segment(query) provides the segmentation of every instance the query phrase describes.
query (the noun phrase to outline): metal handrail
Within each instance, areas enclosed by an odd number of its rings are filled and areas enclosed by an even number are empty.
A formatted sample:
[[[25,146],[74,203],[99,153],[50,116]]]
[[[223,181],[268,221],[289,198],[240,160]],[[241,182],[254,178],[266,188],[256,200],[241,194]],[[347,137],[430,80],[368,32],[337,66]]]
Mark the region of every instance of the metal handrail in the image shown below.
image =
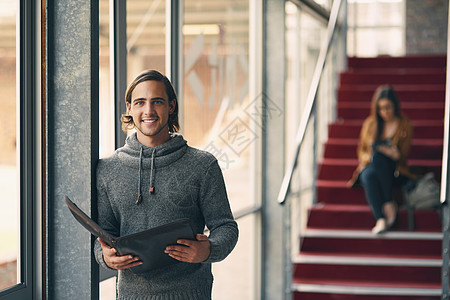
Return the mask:
[[[316,97],[321,77],[325,64],[326,58],[330,48],[335,33],[336,25],[342,2],[341,0],[335,0],[333,3],[327,28],[327,38],[321,48],[319,54],[308,95],[305,107],[296,136],[296,150],[286,171],[283,180],[277,200],[279,204],[283,205],[286,201],[290,185],[298,160],[299,153],[305,136],[308,123],[310,119],[315,102]]]
[[[235,212],[233,212],[234,218],[236,220],[240,219],[254,213],[258,212],[262,210],[262,206],[260,205],[253,205],[255,206],[250,206],[239,210]]]

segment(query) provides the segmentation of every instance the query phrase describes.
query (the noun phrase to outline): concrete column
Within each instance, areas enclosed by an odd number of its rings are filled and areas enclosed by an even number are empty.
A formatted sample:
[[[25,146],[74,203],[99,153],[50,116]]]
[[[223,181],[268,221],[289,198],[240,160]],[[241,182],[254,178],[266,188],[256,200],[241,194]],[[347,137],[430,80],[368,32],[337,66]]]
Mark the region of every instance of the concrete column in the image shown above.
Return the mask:
[[[284,247],[282,239],[283,225],[283,209],[276,201],[284,174],[285,150],[284,110],[285,100],[285,2],[276,0],[265,0],[263,10],[263,73],[263,100],[266,107],[266,113],[264,117],[263,142],[263,156],[262,160],[263,174],[262,182],[263,204],[263,220],[262,279],[262,299],[284,299],[284,288],[285,284],[284,273]],[[270,109],[275,104],[281,113],[281,117],[273,118]]]
[[[95,164],[98,158],[98,1],[82,0],[48,0],[47,5],[46,21],[47,39],[45,59],[47,66],[45,77],[47,90],[46,109],[46,141],[45,145],[46,157],[46,234],[47,240],[45,252],[46,256],[46,299],[98,299],[98,267],[91,251],[93,239],[89,233],[77,223],[64,203],[64,195],[68,195],[75,203],[89,215],[95,216]]]

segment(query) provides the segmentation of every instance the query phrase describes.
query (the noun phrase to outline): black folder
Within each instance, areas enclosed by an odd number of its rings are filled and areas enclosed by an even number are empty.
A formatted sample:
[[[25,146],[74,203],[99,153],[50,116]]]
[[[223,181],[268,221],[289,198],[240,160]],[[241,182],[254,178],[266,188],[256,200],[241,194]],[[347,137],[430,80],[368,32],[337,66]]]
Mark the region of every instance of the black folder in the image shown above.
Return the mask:
[[[141,273],[150,271],[162,267],[170,265],[179,261],[172,258],[164,252],[166,246],[177,244],[177,239],[184,239],[195,240],[195,235],[191,223],[189,219],[180,219],[170,223],[140,232],[120,237],[114,237],[104,230],[95,222],[90,218],[80,209],[65,195],[65,200],[72,214],[78,222],[95,236],[99,237],[103,240],[111,247],[116,249],[119,255],[131,254],[139,257],[143,264],[129,269],[136,273]]]

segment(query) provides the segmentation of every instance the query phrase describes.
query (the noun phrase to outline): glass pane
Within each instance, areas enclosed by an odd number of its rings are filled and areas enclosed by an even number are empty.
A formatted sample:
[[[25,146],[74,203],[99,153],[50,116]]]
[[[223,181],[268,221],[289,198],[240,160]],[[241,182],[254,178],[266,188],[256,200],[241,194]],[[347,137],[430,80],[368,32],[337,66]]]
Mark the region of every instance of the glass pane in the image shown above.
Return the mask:
[[[111,93],[110,60],[110,48],[109,44],[110,40],[109,4],[110,0],[100,0],[99,3],[99,152],[100,159],[111,155],[115,149],[114,116],[114,100]]]
[[[166,1],[162,0],[143,1],[139,0],[127,0],[127,45],[128,57],[127,55],[128,82],[135,78],[137,74],[146,69],[156,69],[165,75],[165,36],[166,24],[165,19],[166,9]]]
[[[114,127],[115,129],[114,100],[111,91],[110,55],[110,27],[109,4],[110,0],[100,0],[99,3],[99,158],[109,157],[115,149],[115,136]],[[101,281],[99,287],[99,300],[111,300],[115,299],[115,276],[112,278]],[[107,271],[100,267],[100,277],[104,276],[103,273],[108,274]]]
[[[286,128],[287,136],[296,136],[301,117],[305,106],[322,43],[325,37],[326,29],[325,25],[305,11],[298,9],[297,6],[290,2],[286,2],[286,56],[287,60],[286,97]],[[290,162],[289,160],[295,152],[295,139],[288,139],[286,147],[288,160],[286,160],[286,165]],[[307,167],[307,162],[313,163],[312,154],[311,150],[306,153],[307,157],[302,158],[302,171],[306,172],[305,175],[311,172]],[[303,187],[310,185],[313,178],[308,175],[302,180]]]
[[[0,117],[3,121],[0,130],[0,171],[0,281],[0,290],[7,288],[18,283],[17,264],[19,257],[18,240],[19,242],[19,208],[18,179],[19,165],[17,162],[18,150],[16,146],[17,144],[18,121],[16,116],[16,18],[17,2],[9,0],[0,0],[0,92],[2,96],[0,103]]]
[[[286,95],[286,122],[285,129],[288,136],[296,136],[305,107],[315,68],[323,41],[326,36],[326,25],[312,16],[306,11],[300,9],[291,2],[286,2],[286,56],[287,60]],[[308,210],[313,201],[313,177],[316,160],[320,155],[320,146],[315,139],[321,132],[321,125],[327,125],[329,120],[326,120],[328,114],[327,109],[322,107],[334,97],[321,97],[321,90],[317,93],[315,109],[317,118],[314,127],[312,118],[305,135],[300,153],[298,158],[302,167],[295,170],[290,187],[291,191],[290,198],[292,219],[291,234],[291,248],[294,254],[299,247],[299,232],[305,228]],[[295,139],[286,139],[286,157],[285,164],[288,165],[296,150]],[[320,84],[320,89],[327,88],[331,82],[330,78],[326,78],[326,70],[324,70]],[[328,134],[325,129],[325,136]],[[333,57],[330,52],[329,57]]]
[[[361,28],[356,31],[355,41],[356,39],[356,55],[360,57],[368,57],[380,55],[384,55],[399,56],[403,55],[404,51],[404,42],[403,35],[404,31],[400,28],[372,29],[365,29]]]
[[[181,126],[182,134],[191,146],[205,150],[216,156],[224,174],[231,206],[233,212],[255,204],[255,168],[256,154],[259,148],[261,127],[260,116],[255,109],[261,100],[261,94],[250,100],[249,91],[250,81],[249,52],[249,1],[237,1],[231,0],[219,1],[197,0],[184,0],[183,34],[184,42],[183,72],[182,77],[184,89],[181,93]],[[250,299],[255,287],[255,278],[253,257],[257,257],[255,251],[255,228],[252,221],[240,223],[240,230],[251,238],[244,242],[245,238],[240,234],[239,245],[223,263],[213,265],[214,276],[213,299]],[[230,290],[230,286],[237,287]],[[238,292],[231,296],[231,292]]]
[[[384,2],[370,1],[362,2],[350,4],[350,6],[354,6],[354,11],[355,15],[349,18],[351,19],[354,17],[358,26],[402,26],[404,21],[403,12],[404,3],[401,1]]]
[[[382,1],[376,0],[369,1],[351,0],[348,5],[348,23],[349,27],[348,36],[348,55],[352,56],[367,57],[382,55],[399,56],[404,55],[405,51],[405,43],[404,39],[405,31],[405,0]]]
[[[238,220],[238,225],[240,230],[238,243],[232,253],[222,262],[212,264],[214,279],[212,299],[217,300],[240,300],[257,299],[255,292],[255,278],[254,274],[256,267],[259,263],[255,254],[257,250],[256,246],[258,242],[255,235],[257,220],[257,215],[251,214]]]
[[[251,191],[253,186],[252,177],[254,171],[251,163],[254,159],[254,150],[259,141],[259,123],[250,112],[250,108],[258,99],[249,99],[249,4],[245,2],[227,1],[214,2],[203,0],[186,0],[183,30],[184,36],[184,89],[182,99],[182,132],[189,144],[195,147],[207,150],[216,156],[221,166],[228,186],[228,190],[232,207],[236,210],[252,205],[254,201]]]

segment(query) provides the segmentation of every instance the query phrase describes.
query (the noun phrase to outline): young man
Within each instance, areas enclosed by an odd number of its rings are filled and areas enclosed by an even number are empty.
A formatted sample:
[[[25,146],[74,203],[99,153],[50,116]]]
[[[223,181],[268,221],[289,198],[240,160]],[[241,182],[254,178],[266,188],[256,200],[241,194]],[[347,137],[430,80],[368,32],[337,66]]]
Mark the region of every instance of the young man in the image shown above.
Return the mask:
[[[209,153],[188,146],[182,135],[172,135],[179,129],[177,97],[168,78],[153,69],[140,74],[129,86],[126,93],[127,114],[121,117],[123,129],[136,128],[136,133],[128,137],[124,146],[116,150],[111,157],[100,160],[97,169],[98,213],[98,224],[111,234],[117,236],[123,236],[159,226],[181,218],[189,218],[196,233],[197,241],[179,240],[177,245],[169,246],[165,249],[166,254],[182,262],[141,274],[135,274],[129,268],[141,264],[138,258],[130,255],[118,256],[116,251],[100,239],[96,241],[94,250],[97,261],[102,267],[119,270],[117,289],[118,299],[197,299],[211,299],[212,282],[211,263],[223,260],[233,250],[238,238],[238,229],[231,212],[221,171],[216,159]],[[205,226],[210,230],[209,238],[203,234]]]

